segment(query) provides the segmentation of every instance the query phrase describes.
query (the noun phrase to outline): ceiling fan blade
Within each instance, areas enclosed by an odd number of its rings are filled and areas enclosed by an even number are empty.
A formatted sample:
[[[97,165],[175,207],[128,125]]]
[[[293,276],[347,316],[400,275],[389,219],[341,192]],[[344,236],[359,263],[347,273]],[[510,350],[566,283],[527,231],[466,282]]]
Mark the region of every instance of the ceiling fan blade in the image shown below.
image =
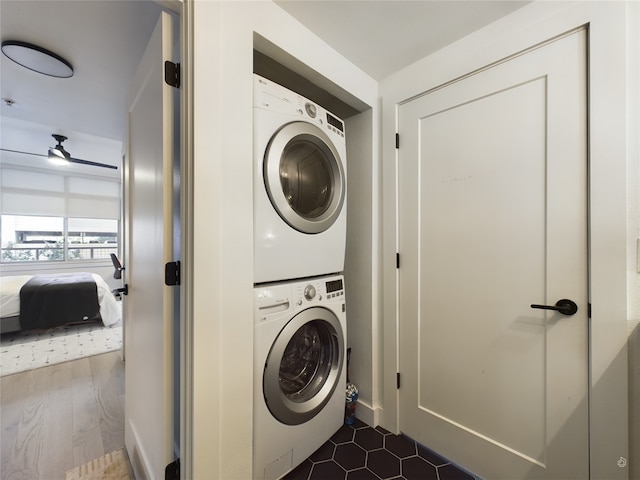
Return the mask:
[[[118,169],[118,167],[114,165],[112,165],[81,159],[80,159],[72,157],[67,159],[69,162],[99,167],[111,169]]]
[[[117,170],[118,168],[117,166],[81,159],[71,157],[66,160],[73,163],[80,164]],[[1,151],[6,151],[6,152],[22,154],[34,156],[38,156],[46,158],[48,157],[48,155],[9,149],[4,148],[0,148]]]
[[[3,148],[0,148],[1,151],[6,151],[6,152],[22,154],[29,155],[33,156],[48,157],[48,155],[34,153],[32,152],[28,152],[15,150]]]

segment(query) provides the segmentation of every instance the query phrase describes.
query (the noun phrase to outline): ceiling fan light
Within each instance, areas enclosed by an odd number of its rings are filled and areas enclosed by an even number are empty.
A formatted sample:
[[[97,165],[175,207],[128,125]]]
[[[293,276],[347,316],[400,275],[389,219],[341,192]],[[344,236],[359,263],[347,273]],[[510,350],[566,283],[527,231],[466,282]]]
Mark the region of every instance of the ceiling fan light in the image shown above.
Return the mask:
[[[51,163],[57,165],[62,166],[69,165],[70,154],[61,147],[59,148],[58,146],[53,148],[49,148],[48,153],[48,158]]]
[[[25,42],[12,40],[2,41],[1,49],[5,56],[14,62],[30,70],[49,76],[61,78],[67,78],[73,76],[74,71],[72,66],[68,61],[56,54],[44,48]]]
[[[54,165],[59,166],[67,166],[71,163],[68,160],[57,157],[49,157],[49,162]]]

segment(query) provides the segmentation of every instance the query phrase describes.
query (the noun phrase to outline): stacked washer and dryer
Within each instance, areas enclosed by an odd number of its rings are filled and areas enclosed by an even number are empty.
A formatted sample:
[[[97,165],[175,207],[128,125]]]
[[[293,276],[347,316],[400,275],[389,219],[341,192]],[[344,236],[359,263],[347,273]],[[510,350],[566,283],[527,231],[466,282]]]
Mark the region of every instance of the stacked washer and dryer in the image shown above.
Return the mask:
[[[344,124],[340,119],[313,102],[259,75],[254,75],[254,406],[253,468],[255,479],[268,480],[280,478],[302,462],[333,435],[343,423],[346,379],[346,304],[343,275],[346,238],[346,152]]]

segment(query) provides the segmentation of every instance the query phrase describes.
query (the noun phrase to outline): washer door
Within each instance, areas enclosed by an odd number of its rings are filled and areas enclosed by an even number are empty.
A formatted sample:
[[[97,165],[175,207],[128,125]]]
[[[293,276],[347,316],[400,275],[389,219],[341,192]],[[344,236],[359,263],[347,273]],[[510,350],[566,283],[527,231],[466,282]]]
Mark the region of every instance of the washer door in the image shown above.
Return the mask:
[[[320,128],[305,122],[294,122],[285,125],[274,134],[267,147],[264,158],[263,173],[266,190],[273,206],[284,221],[298,231],[309,234],[321,233],[331,227],[339,215],[343,205],[346,185],[344,171],[340,157],[328,136]]]
[[[279,334],[271,348],[265,366],[263,378],[263,389],[267,407],[276,419],[287,425],[298,425],[308,421],[318,414],[331,398],[340,381],[344,357],[344,338],[339,319],[330,311],[321,307],[313,307],[299,313],[289,321]]]

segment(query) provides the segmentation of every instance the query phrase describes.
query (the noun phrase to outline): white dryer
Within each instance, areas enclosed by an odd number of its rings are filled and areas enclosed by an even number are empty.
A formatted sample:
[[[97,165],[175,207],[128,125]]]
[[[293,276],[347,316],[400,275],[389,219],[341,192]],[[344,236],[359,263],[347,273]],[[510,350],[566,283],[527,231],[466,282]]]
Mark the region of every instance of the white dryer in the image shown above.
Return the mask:
[[[332,436],[343,424],[345,405],[346,371],[345,360],[346,331],[345,294],[342,275],[333,275],[302,281],[262,285],[254,288],[254,395],[253,470],[255,479],[270,480],[279,478],[300,464]]]
[[[301,96],[261,76],[254,76],[254,284],[280,281],[343,272],[346,237],[346,151],[344,122],[325,109]]]

